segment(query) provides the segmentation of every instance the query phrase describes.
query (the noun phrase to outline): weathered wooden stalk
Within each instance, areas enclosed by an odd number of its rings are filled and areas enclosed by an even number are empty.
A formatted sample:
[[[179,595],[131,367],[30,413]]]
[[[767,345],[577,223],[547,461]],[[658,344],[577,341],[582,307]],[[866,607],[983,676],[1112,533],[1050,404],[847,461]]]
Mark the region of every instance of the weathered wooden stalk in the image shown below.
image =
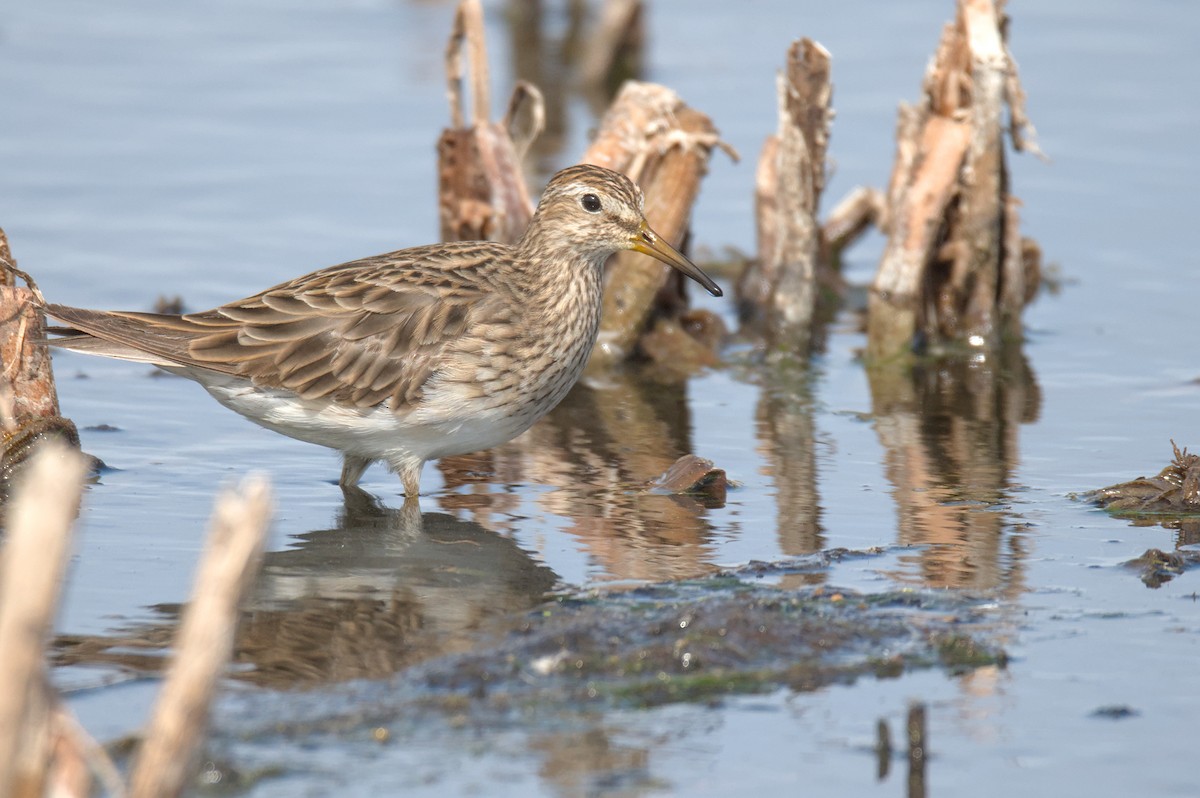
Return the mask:
[[[539,134],[545,121],[540,91],[531,84],[520,82],[514,91],[504,122],[490,122],[490,87],[481,5],[478,0],[461,0],[445,55],[452,126],[443,132],[438,143],[439,214],[442,240],[448,241],[485,239],[514,244],[528,226],[534,207],[529,196],[520,162],[532,139]],[[469,51],[469,79],[472,104],[471,122],[468,126],[463,114],[463,47]]]
[[[818,270],[824,249],[817,208],[825,185],[825,167],[832,115],[831,57],[826,49],[807,37],[793,43],[788,52],[786,70],[778,76],[779,129],[764,142],[756,174],[756,207],[758,258],[743,274],[738,287],[739,313],[750,328],[759,330],[773,346],[805,352],[809,347],[818,294]]]
[[[1016,221],[1003,147],[1005,103],[1010,107],[1010,134],[1016,148],[1037,151],[1023,107],[1024,96],[1003,36],[1004,20],[994,0],[959,0],[956,21],[945,27],[937,53],[926,74],[921,104],[900,109],[895,163],[888,192],[887,245],[869,297],[868,350],[871,357],[888,358],[909,351],[919,337],[932,344],[956,341],[986,347],[1020,334],[1020,312],[1030,296],[1031,271],[1020,253],[1026,249],[1013,226]]]
[[[971,92],[969,110],[971,135],[964,165],[960,196],[961,237],[966,247],[954,265],[962,273],[953,275],[965,299],[961,334],[995,344],[1001,332],[997,318],[1000,295],[999,273],[1002,262],[1007,203],[1008,178],[1003,139],[1004,90],[1007,55],[999,29],[1000,17],[991,0],[965,0],[961,11],[970,57]]]
[[[4,232],[0,229],[0,435],[0,498],[7,494],[9,483],[38,444],[47,439],[58,439],[71,448],[79,448],[78,433],[73,423],[60,415],[50,355],[43,341],[45,337],[45,318],[40,308],[44,303],[36,286],[25,273],[17,269]],[[15,285],[16,276],[25,279],[27,286]]]
[[[856,240],[872,226],[885,230],[887,223],[887,210],[886,199],[877,188],[860,186],[850,191],[830,212],[822,226],[820,236],[824,248],[823,259],[836,257],[838,253]]]
[[[712,149],[720,144],[717,130],[706,115],[689,107],[671,90],[659,85],[629,81],[622,88],[601,121],[598,134],[581,160],[623,172],[640,185],[645,195],[645,214],[651,226],[666,240],[681,248],[687,233],[690,216]],[[657,308],[668,307],[677,314],[684,306],[681,284],[668,267],[637,253],[620,253],[609,262],[600,335],[589,369],[604,368],[627,358],[634,351],[639,338]]]
[[[541,131],[545,114],[539,91],[529,83],[518,85],[503,125],[488,122],[488,83],[481,8],[478,0],[461,0],[446,55],[453,128],[443,132],[439,145],[439,210],[443,240],[490,239],[514,244],[524,231],[534,211],[518,164],[532,138]],[[684,242],[691,210],[713,146],[721,145],[716,130],[707,116],[687,107],[673,91],[651,84],[627,81],[605,113],[594,142],[581,160],[621,171],[641,185],[646,197],[646,217],[657,232],[678,247]],[[659,316],[678,316],[686,306],[681,281],[668,274],[668,268],[631,253],[624,253],[610,261],[601,332],[591,368],[615,364],[634,354],[640,337]],[[627,32],[637,28],[641,3],[615,3],[608,8],[612,29]],[[470,52],[470,80],[474,119],[468,128],[462,110],[463,48]]]
[[[593,85],[607,84],[615,89],[622,72],[627,77],[635,75],[640,71],[641,52],[645,38],[644,27],[644,5],[642,0],[606,0],[601,8],[598,22],[585,40],[580,69],[581,78],[585,83]]]

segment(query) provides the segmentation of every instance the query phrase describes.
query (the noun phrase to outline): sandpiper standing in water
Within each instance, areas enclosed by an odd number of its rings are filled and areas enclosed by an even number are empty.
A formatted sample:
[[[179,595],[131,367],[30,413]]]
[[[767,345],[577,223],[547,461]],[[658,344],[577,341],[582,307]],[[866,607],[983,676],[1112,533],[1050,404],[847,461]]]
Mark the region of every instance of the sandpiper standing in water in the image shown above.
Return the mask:
[[[550,181],[527,230],[515,246],[489,242],[455,242],[416,247],[325,268],[208,311],[180,315],[88,310],[49,303],[45,311],[69,326],[53,344],[73,350],[151,364],[199,382],[220,403],[266,428],[343,452],[342,488],[352,488],[372,461],[382,460],[400,476],[406,496],[417,497],[422,466],[429,460],[493,447],[518,436],[558,404],[579,377],[595,342],[600,321],[604,262],[616,251],[630,249],[651,255],[694,279],[716,297],[722,294],[715,282],[650,228],[644,217],[642,192],[624,175],[595,165],[577,165],[560,171]]]

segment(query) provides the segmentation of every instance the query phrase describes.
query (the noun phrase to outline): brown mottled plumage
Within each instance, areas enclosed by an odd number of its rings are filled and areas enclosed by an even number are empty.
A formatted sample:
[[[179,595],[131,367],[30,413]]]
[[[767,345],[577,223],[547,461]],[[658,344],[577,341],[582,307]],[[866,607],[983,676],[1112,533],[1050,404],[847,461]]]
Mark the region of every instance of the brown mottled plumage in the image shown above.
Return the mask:
[[[401,477],[406,495],[417,495],[422,464],[430,459],[492,447],[517,436],[555,406],[579,377],[595,341],[600,320],[603,262],[617,250],[632,249],[649,254],[689,275],[716,296],[722,293],[711,279],[650,229],[643,216],[641,191],[621,174],[593,165],[577,165],[554,175],[525,234],[515,246],[486,242],[447,243],[412,248],[319,270],[246,298],[204,312],[181,315],[86,310],[51,304],[45,309],[70,327],[55,345],[93,354],[151,363],[200,382],[219,402],[264,426],[290,436],[343,451],[342,486],[353,486],[371,462],[382,459]]]

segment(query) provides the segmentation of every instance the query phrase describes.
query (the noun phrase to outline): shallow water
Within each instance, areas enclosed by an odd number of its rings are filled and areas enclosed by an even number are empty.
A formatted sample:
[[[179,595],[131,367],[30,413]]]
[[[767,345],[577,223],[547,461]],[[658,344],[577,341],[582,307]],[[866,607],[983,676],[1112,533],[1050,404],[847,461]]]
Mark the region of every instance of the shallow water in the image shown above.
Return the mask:
[[[1028,310],[1023,351],[919,373],[896,383],[866,373],[854,356],[865,343],[849,317],[839,320],[809,379],[732,365],[671,386],[638,374],[578,389],[548,421],[486,458],[425,467],[423,510],[442,514],[442,533],[483,548],[472,562],[438,551],[436,534],[419,544],[372,534],[371,513],[346,519],[334,454],[263,431],[220,408],[190,382],[149,376],[145,367],[60,354],[56,360],[63,411],[81,427],[85,449],[112,466],[87,493],[60,631],[92,636],[159,622],[186,596],[215,490],[251,469],[270,472],[279,504],[257,610],[363,596],[364,590],[407,590],[422,622],[421,657],[467,649],[487,618],[532,607],[545,591],[694,577],[725,566],[837,548],[885,547],[878,557],[837,562],[818,575],[780,578],[785,587],[818,581],[861,591],[958,588],[996,604],[994,635],[1012,657],[1007,667],[954,677],[939,668],[827,688],[640,709],[600,709],[474,725],[449,718],[408,729],[398,717],[386,746],[352,735],[264,741],[248,750],[228,742],[260,716],[296,708],[276,687],[232,686],[217,715],[216,738],[239,765],[285,766],[284,775],[253,782],[252,795],[345,793],[635,795],[657,792],[792,794],[805,783],[832,795],[904,794],[903,762],[880,780],[873,750],[876,720],[886,718],[895,738],[910,700],[929,704],[930,793],[1196,794],[1190,735],[1200,708],[1200,615],[1193,572],[1151,590],[1119,563],[1177,542],[1172,530],[1132,526],[1070,499],[1068,494],[1159,470],[1169,458],[1169,437],[1186,446],[1197,399],[1194,189],[1200,173],[1192,148],[1200,124],[1195,51],[1200,9],[1163,0],[1141,4],[1069,1],[1013,5],[1012,43],[1049,165],[1023,155],[1010,160],[1025,230],[1060,269],[1063,287]],[[177,5],[51,1],[8,8],[0,18],[1,220],[18,259],[54,301],[87,306],[148,308],[160,294],[181,294],[190,309],[207,307],[323,265],[431,240],[437,235],[433,143],[448,119],[440,66],[450,4],[362,0],[321,5],[265,0]],[[693,220],[697,246],[752,248],[753,159],[774,122],[773,76],[792,37],[809,34],[833,52],[836,108],[828,205],[856,184],[883,184],[890,166],[896,102],[912,98],[951,3],[741,4],[691,1],[652,4],[645,72],[709,114],[744,161],[715,157]],[[66,666],[55,675],[87,729],[109,741],[140,726],[157,685],[120,665]],[[635,490],[689,451],[712,459],[740,484],[720,509]],[[560,85],[559,133],[538,152],[538,178],[579,157],[594,119],[592,105]],[[507,6],[487,5],[496,108],[516,69],[537,67],[509,28]],[[384,672],[409,666],[401,656],[349,676],[370,680],[306,693],[316,716],[368,694]],[[875,238],[848,253],[848,277],[868,282],[880,251]],[[363,486],[398,509],[395,478],[375,468]],[[546,4],[548,39],[565,33],[562,5]],[[692,293],[695,303],[729,316],[730,303]],[[1123,719],[1093,713],[1114,705],[1135,711]],[[541,79],[554,87],[555,65],[541,64]]]

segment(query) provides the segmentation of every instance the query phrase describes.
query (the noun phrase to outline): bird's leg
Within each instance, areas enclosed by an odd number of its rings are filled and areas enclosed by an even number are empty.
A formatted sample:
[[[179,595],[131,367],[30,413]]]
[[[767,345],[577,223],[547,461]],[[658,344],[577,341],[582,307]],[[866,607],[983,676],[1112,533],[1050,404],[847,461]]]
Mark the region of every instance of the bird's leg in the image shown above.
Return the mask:
[[[392,470],[398,474],[402,482],[404,492],[406,499],[416,499],[419,495],[419,486],[423,461],[399,460],[390,463]]]
[[[417,499],[419,496],[419,484],[421,472],[421,466],[408,466],[403,469],[400,474],[406,499]]]
[[[372,460],[348,454],[344,454],[343,465],[339,481],[339,485],[344,489],[353,487],[357,485],[365,471],[370,465]]]

